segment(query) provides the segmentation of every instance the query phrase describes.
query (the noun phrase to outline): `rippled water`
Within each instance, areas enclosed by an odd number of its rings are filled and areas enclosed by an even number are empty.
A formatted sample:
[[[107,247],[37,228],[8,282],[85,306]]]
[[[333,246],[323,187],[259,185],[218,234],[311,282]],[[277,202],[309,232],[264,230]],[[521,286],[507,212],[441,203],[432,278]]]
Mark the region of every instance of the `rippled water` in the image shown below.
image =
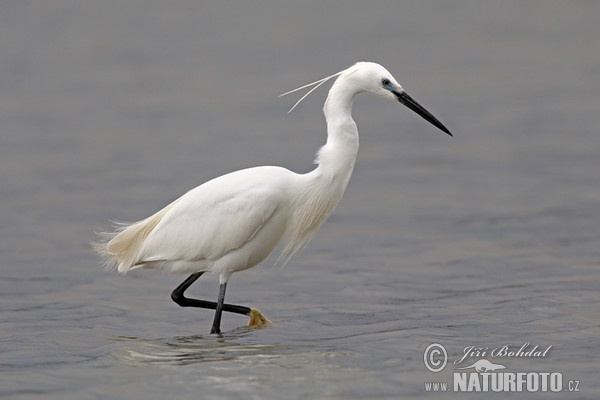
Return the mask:
[[[8,399],[387,398],[482,398],[482,393],[429,393],[426,382],[452,382],[453,364],[468,346],[493,349],[504,345],[553,347],[544,358],[489,358],[510,372],[562,372],[564,380],[579,380],[579,392],[555,395],[567,399],[599,398],[600,332],[600,145],[598,107],[600,100],[599,6],[593,2],[507,2],[485,5],[480,2],[320,2],[284,5],[268,1],[250,5],[150,2],[2,3],[0,16],[0,397]],[[277,94],[341,69],[362,58],[382,62],[410,92],[457,135],[450,140],[407,111],[366,95],[356,100],[355,113],[361,133],[361,149],[355,174],[340,207],[307,248],[284,268],[271,267],[274,260],[232,277],[227,302],[259,307],[274,323],[263,329],[246,328],[243,316],[225,314],[222,336],[209,335],[212,312],[179,308],[168,297],[183,278],[144,270],[122,277],[104,272],[90,248],[96,230],[109,227],[109,219],[133,220],[145,217],[195,185],[231,170],[262,164],[284,165],[296,171],[308,171],[314,153],[324,140],[324,125],[320,110],[326,91],[319,91],[291,115],[285,114],[295,99],[276,99]],[[448,351],[448,366],[440,373],[429,372],[422,361],[425,349],[432,343],[442,344]],[[189,292],[200,298],[216,298],[217,279],[203,277]],[[539,393],[501,393],[502,398],[546,398]]]

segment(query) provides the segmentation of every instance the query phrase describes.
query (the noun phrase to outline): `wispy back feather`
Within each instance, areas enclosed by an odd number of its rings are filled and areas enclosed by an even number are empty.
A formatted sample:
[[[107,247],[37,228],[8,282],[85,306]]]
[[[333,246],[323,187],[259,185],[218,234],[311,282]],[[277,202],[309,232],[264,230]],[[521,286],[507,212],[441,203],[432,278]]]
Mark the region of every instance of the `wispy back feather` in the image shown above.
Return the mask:
[[[125,274],[128,270],[133,269],[138,261],[138,256],[144,241],[168,211],[175,203],[175,201],[146,219],[137,222],[131,223],[114,222],[114,232],[97,232],[101,239],[98,242],[92,243],[94,250],[103,257],[105,267],[109,270],[118,270],[119,273]]]

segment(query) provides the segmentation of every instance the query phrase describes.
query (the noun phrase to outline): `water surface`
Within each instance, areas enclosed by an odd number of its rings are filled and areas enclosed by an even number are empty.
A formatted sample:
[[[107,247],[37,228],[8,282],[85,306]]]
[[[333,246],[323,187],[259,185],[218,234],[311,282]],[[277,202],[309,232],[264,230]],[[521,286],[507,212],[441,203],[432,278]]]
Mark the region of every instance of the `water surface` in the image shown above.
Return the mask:
[[[426,370],[422,353],[431,342],[446,346],[450,364],[469,346],[536,345],[553,347],[547,357],[494,360],[514,372],[557,371],[580,382],[580,393],[562,393],[561,398],[591,399],[600,397],[598,375],[600,336],[600,179],[598,113],[600,101],[599,4],[592,2],[506,2],[485,5],[477,1],[407,3],[330,1],[289,4],[267,1],[250,4],[182,2],[57,2],[47,3],[7,2],[0,5],[0,318],[0,397],[7,399],[208,399],[481,398],[481,393],[427,393],[423,384],[451,380],[454,365],[437,374]],[[177,308],[168,293],[185,278],[140,270],[122,278],[103,271],[89,245],[95,230],[109,228],[109,221],[142,219],[206,179],[240,168],[271,163],[305,173],[326,135],[320,108],[327,92],[318,91],[290,115],[285,114],[295,99],[276,99],[277,94],[338,71],[360,59],[384,63],[410,93],[456,133],[451,140],[405,109],[365,95],[356,99],[354,114],[362,136],[358,163],[344,200],[310,245],[283,269],[271,267],[274,258],[231,279],[227,301],[259,307],[275,324],[265,329],[246,329],[244,317],[226,314],[223,337],[209,335],[211,311]],[[217,279],[204,277],[189,292],[203,298],[217,297]],[[512,393],[508,398],[546,398],[543,393]]]

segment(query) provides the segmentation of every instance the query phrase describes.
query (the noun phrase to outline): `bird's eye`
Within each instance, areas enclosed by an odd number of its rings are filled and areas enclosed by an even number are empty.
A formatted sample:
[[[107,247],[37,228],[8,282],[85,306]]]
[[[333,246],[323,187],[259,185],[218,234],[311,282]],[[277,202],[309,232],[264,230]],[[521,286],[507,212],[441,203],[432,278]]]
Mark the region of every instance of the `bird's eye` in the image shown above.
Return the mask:
[[[390,85],[391,83],[391,81],[389,79],[385,78],[383,78],[381,82],[384,87]]]

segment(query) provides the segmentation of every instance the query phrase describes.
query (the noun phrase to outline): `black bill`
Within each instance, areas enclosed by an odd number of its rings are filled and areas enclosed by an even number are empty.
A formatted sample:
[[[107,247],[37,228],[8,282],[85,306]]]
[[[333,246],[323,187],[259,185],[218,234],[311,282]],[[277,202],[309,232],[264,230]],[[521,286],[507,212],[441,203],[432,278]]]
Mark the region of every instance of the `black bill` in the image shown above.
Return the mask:
[[[424,108],[410,96],[404,91],[400,92],[394,91],[395,96],[397,97],[398,101],[407,107],[415,112],[423,118],[444,132],[451,136],[453,136],[450,132],[440,121]]]

